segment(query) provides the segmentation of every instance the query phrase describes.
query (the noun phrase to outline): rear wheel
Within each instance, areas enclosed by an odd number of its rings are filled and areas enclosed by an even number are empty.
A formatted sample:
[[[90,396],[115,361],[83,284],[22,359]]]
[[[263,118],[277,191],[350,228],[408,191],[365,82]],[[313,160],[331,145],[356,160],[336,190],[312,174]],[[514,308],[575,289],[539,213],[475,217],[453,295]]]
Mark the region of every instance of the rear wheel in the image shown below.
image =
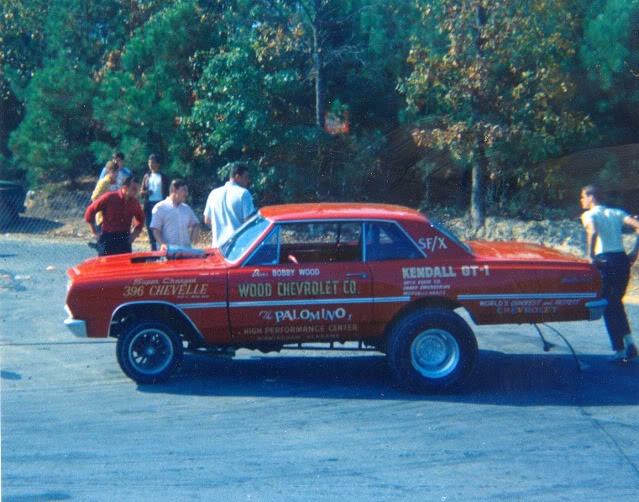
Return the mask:
[[[471,372],[476,362],[478,350],[476,339],[469,325],[456,313],[442,309],[425,309],[409,313],[392,328],[388,339],[387,356],[393,374],[400,385],[408,390],[416,392],[434,392],[453,391],[459,389]]]
[[[183,355],[183,346],[180,338],[169,325],[162,322],[150,321],[141,321],[130,327],[118,340],[116,350],[118,362],[123,372],[133,380],[142,384],[164,382],[177,370],[181,363]]]

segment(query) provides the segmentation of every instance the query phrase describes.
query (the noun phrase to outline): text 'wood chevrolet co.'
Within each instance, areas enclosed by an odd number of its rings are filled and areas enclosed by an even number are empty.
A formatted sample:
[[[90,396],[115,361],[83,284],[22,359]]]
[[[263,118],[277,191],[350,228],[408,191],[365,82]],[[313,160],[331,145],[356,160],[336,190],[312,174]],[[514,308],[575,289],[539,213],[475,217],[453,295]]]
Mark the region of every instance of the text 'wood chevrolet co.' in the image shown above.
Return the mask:
[[[232,354],[239,348],[273,351],[323,342],[330,348],[339,343],[385,353],[394,376],[403,387],[415,391],[455,390],[468,379],[479,352],[472,328],[454,310],[464,308],[476,324],[527,323],[596,319],[601,316],[606,303],[602,300],[600,272],[586,261],[537,245],[507,242],[470,242],[465,244],[415,210],[396,206],[361,204],[302,204],[265,207],[218,249],[147,252],[91,259],[67,271],[70,279],[66,306],[69,316],[65,323],[78,337],[117,337],[117,359],[123,371],[138,383],[165,381],[179,367],[184,351],[212,354]]]

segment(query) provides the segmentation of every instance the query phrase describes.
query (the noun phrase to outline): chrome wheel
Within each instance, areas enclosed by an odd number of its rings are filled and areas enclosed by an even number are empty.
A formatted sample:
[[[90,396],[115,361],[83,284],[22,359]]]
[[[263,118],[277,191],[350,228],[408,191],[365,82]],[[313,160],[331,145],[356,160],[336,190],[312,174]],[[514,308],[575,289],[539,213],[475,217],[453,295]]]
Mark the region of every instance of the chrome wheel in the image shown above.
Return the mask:
[[[410,312],[393,325],[388,337],[386,351],[390,367],[399,385],[408,390],[416,392],[444,392],[460,390],[474,367],[478,352],[477,343],[474,334],[466,322],[457,313],[438,308],[427,308]]]
[[[411,359],[413,367],[423,376],[429,378],[440,378],[449,374],[458,366],[460,359],[460,349],[458,344],[454,337],[446,331],[439,329],[429,329],[418,334],[415,338],[411,346]]]

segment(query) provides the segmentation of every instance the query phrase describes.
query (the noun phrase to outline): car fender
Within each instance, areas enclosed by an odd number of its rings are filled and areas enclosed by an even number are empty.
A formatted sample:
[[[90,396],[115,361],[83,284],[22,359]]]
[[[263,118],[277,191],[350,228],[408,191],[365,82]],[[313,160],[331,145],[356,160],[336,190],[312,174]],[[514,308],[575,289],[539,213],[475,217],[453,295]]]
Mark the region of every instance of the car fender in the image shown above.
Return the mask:
[[[177,333],[183,337],[188,341],[200,346],[206,345],[204,338],[193,322],[183,309],[176,305],[170,302],[160,301],[137,301],[124,303],[118,306],[112,314],[108,336],[118,338],[126,328],[130,321],[131,316],[137,319],[142,318],[161,319],[173,326]]]
[[[401,308],[386,325],[384,335],[385,340],[389,336],[394,326],[410,313],[419,310],[434,308],[448,310],[452,312],[461,307],[462,306],[448,298],[437,296],[431,297],[422,297],[415,299]]]

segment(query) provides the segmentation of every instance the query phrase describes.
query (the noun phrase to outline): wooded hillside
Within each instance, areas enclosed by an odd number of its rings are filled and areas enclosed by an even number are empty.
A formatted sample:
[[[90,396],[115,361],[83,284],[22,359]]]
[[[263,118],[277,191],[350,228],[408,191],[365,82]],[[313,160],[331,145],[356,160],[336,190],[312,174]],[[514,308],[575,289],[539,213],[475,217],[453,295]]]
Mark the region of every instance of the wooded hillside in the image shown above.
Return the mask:
[[[481,226],[485,214],[543,217],[557,209],[575,208],[580,186],[597,181],[611,188],[614,202],[627,205],[636,200],[639,183],[633,146],[639,132],[639,0],[85,0],[0,0],[0,178],[21,180],[32,188],[97,173],[115,150],[125,152],[127,167],[142,175],[149,153],[162,155],[166,173],[191,179],[193,197],[201,197],[226,178],[228,162],[241,160],[249,163],[258,204],[308,200],[346,200],[395,202],[416,207],[437,205],[472,211],[474,225]]]

